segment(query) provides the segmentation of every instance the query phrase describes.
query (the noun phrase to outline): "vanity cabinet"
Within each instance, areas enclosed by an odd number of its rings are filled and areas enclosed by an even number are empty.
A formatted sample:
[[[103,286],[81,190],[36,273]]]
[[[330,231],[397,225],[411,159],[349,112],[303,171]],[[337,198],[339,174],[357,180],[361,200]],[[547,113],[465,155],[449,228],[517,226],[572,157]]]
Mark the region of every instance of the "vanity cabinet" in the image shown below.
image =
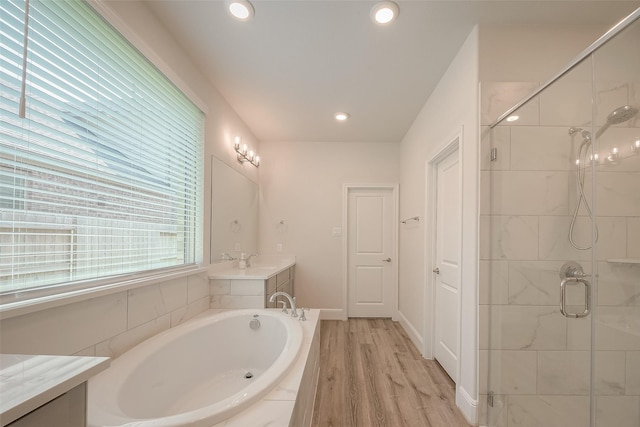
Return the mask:
[[[273,303],[269,302],[272,294],[276,292],[284,292],[294,297],[294,291],[293,287],[294,277],[294,273],[295,266],[291,266],[291,267],[268,279],[266,283],[265,307],[270,308],[279,308],[283,306],[278,301],[287,301],[287,308],[289,304],[285,296],[277,296],[275,301]]]
[[[21,427],[86,427],[87,380],[94,375],[109,367],[110,359],[105,357],[61,356],[43,355],[0,354],[0,426]]]
[[[84,427],[86,426],[86,382],[77,386],[47,403],[9,424],[8,427]]]

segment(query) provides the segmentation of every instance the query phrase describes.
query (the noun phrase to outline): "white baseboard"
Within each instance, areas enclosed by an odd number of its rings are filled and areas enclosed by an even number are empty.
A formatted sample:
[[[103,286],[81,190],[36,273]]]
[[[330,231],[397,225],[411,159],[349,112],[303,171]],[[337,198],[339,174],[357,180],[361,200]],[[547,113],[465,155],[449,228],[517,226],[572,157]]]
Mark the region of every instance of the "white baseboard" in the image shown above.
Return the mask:
[[[408,320],[403,314],[402,312],[398,310],[397,314],[400,324],[403,328],[420,353],[422,353],[423,345],[423,338],[415,328]]]
[[[320,312],[320,320],[346,320],[347,318],[342,309],[321,309]]]
[[[478,400],[472,398],[470,394],[463,387],[458,385],[456,388],[456,404],[460,410],[463,415],[470,424],[474,425],[478,425],[478,412],[479,404]]]

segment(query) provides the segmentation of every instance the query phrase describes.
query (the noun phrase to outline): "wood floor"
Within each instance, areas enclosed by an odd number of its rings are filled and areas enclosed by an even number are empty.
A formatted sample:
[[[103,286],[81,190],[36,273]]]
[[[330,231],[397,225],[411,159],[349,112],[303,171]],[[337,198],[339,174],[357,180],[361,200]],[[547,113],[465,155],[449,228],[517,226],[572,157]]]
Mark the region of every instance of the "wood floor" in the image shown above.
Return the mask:
[[[456,407],[454,401],[454,384],[437,362],[423,359],[398,323],[385,319],[350,319],[346,321],[322,321],[321,328],[320,373],[313,418],[312,427],[398,427],[402,426],[419,427],[465,427],[469,426]]]

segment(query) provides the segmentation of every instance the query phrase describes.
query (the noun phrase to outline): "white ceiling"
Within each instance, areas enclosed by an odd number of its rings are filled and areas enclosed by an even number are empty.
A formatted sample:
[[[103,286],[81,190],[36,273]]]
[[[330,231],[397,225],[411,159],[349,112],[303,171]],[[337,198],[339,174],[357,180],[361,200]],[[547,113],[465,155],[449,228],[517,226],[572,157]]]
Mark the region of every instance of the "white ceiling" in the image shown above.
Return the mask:
[[[238,113],[258,139],[264,141],[334,141],[397,142],[401,140],[474,25],[478,23],[506,25],[591,24],[613,25],[639,5],[638,1],[524,1],[517,0],[489,1],[426,0],[397,1],[400,8],[399,18],[393,25],[384,27],[373,25],[369,15],[375,0],[252,0],[256,14],[249,22],[237,22],[227,13],[224,0],[146,0],[147,4],[204,73]],[[338,123],[332,118],[336,111],[346,111],[352,116],[347,123]]]

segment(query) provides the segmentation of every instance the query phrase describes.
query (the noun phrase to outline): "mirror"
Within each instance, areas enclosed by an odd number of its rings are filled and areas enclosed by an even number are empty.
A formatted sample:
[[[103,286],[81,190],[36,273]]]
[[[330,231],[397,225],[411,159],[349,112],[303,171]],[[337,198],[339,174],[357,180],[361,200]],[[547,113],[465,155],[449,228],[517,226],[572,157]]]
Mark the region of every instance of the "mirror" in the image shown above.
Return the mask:
[[[241,252],[250,253],[257,253],[258,201],[258,185],[214,156],[212,156],[211,173],[212,204],[211,209],[211,263],[222,262],[221,254],[226,253],[235,258],[239,257]]]

